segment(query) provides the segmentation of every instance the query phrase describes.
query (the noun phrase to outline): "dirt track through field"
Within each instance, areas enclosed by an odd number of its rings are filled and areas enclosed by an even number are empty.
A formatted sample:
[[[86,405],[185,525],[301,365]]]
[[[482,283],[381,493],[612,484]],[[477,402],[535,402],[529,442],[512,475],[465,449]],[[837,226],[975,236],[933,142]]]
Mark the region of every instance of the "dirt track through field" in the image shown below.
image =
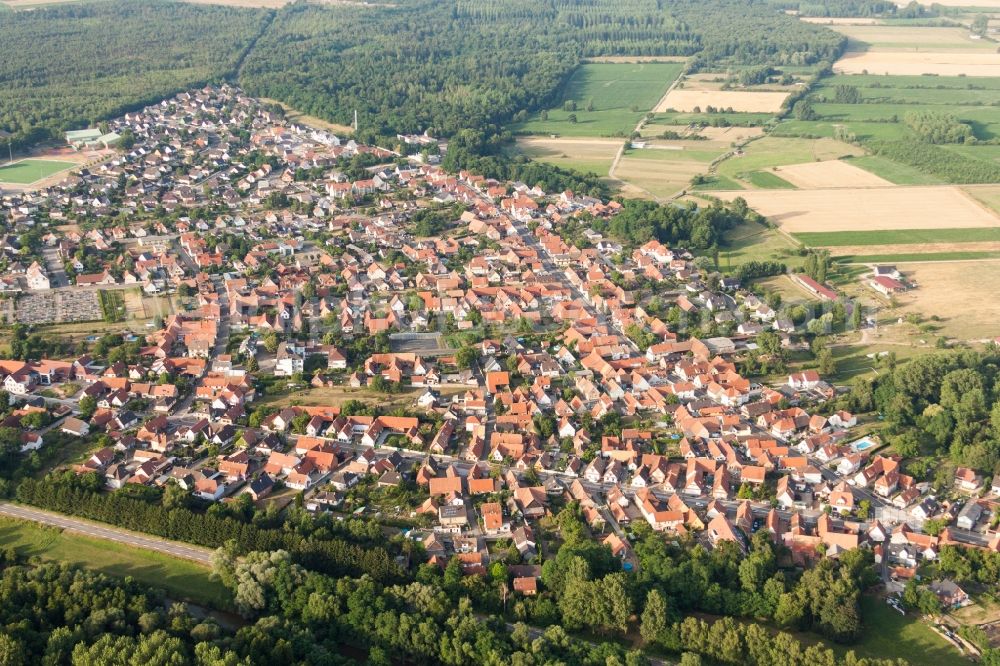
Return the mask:
[[[840,160],[826,160],[799,164],[775,167],[774,172],[787,181],[800,188],[806,189],[825,188],[855,188],[878,187],[892,187],[894,184],[876,175]]]
[[[757,190],[717,192],[712,194],[726,201],[741,197],[755,210],[779,225],[785,233],[814,232],[894,230],[899,229],[978,228],[1000,226],[1000,219],[958,187],[944,186],[918,187],[818,189],[814,190]]]

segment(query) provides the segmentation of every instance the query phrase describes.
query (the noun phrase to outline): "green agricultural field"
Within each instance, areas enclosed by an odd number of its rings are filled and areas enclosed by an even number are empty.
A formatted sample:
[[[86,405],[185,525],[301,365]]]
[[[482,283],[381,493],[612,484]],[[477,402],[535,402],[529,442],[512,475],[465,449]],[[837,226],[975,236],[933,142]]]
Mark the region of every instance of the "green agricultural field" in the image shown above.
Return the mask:
[[[749,143],[741,156],[731,158],[719,163],[717,170],[720,175],[734,179],[741,179],[749,178],[749,174],[768,170],[773,167],[839,158],[853,154],[863,154],[862,149],[829,138],[819,139],[789,138],[768,136]]]
[[[845,127],[860,140],[875,139],[884,139],[889,140],[900,139],[910,135],[908,129],[900,123],[884,122],[861,122],[857,121],[845,122],[824,120],[812,121],[786,120],[777,125],[771,134],[780,137],[798,137],[833,138],[838,127]]]
[[[784,263],[790,268],[801,266],[804,258],[799,255],[799,246],[785,235],[774,229],[753,223],[747,223],[726,232],[724,242],[720,249],[719,257],[720,269],[725,272],[733,272],[742,264],[754,261],[779,261]]]
[[[716,174],[709,174],[703,177],[703,182],[691,187],[693,191],[714,191],[737,190],[745,189],[743,185],[736,181],[727,177]]]
[[[796,189],[795,186],[779,176],[773,173],[765,171],[755,171],[746,175],[745,179],[757,188],[766,189]]]
[[[29,184],[65,170],[75,167],[75,163],[71,162],[37,159],[24,159],[10,164],[0,166],[0,182],[19,184]]]
[[[924,173],[910,166],[902,164],[881,156],[868,155],[866,156],[853,157],[846,161],[851,164],[870,172],[891,182],[898,185],[931,185],[944,184],[944,181],[932,175]]]
[[[636,149],[629,148],[625,150],[623,157],[645,160],[673,162],[677,161],[694,162],[709,164],[724,152],[717,150],[679,150],[654,148]]]
[[[971,125],[977,138],[984,140],[1000,137],[1000,111],[996,107],[953,104],[908,104],[888,103],[854,104],[818,103],[813,105],[815,112],[824,120],[844,124],[856,134],[860,133],[853,125],[857,122],[870,122],[901,123],[907,113],[919,110],[929,110],[952,114],[960,120]],[[872,138],[890,138],[882,136]]]
[[[979,228],[890,230],[827,232],[808,232],[792,234],[795,238],[810,247],[825,247],[903,244],[995,242],[1000,241],[1000,227],[993,228]]]
[[[114,542],[89,537],[29,522],[3,518],[0,522],[0,546],[13,546],[21,555],[38,556],[43,559],[66,562],[116,577],[130,576],[148,585],[166,590],[173,597],[221,608],[231,606],[231,594],[221,583],[210,578],[210,570],[206,567],[190,561],[155,552],[133,548]]]
[[[644,115],[655,106],[666,90],[682,71],[684,63],[588,63],[580,66],[567,83],[556,106],[546,111],[547,119],[543,120],[541,114],[534,114],[526,121],[512,126],[514,133],[553,134],[569,136],[624,136],[629,134]],[[566,103],[575,104],[576,111],[565,110]],[[570,115],[575,115],[577,122],[570,122]]]
[[[958,154],[971,158],[995,164],[1000,164],[1000,146],[996,145],[971,145],[943,144],[941,147]],[[1000,109],[998,109],[996,114],[1000,115]]]
[[[984,187],[972,186],[964,188],[965,192],[995,212],[1000,214],[1000,185]]]
[[[875,263],[931,262],[942,261],[963,261],[1000,258],[1000,252],[994,251],[956,251],[952,252],[922,253],[903,253],[859,255],[847,255],[837,256],[833,258],[835,262],[847,264],[856,263],[870,264]]]
[[[687,125],[693,123],[711,125],[724,122],[734,126],[741,126],[745,127],[765,125],[774,120],[774,114],[766,113],[728,113],[724,112],[714,113],[660,112],[655,114],[654,122],[666,125]]]

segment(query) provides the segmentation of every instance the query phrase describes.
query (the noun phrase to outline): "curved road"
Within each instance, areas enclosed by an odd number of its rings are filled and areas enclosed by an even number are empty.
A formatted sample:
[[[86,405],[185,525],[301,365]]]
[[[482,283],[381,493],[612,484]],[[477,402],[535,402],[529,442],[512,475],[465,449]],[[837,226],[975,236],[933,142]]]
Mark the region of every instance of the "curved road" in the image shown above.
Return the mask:
[[[76,518],[21,505],[0,502],[0,515],[52,526],[93,537],[186,559],[210,566],[213,551],[209,549],[141,534],[112,526],[104,525]]]

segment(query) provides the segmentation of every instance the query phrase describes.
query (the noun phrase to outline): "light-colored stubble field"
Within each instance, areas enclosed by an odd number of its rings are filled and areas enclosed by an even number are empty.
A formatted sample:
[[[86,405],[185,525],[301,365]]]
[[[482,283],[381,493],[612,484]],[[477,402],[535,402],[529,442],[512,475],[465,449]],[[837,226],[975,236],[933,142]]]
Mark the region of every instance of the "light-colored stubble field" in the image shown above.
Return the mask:
[[[841,160],[829,160],[775,167],[774,172],[785,180],[802,189],[829,188],[849,188],[890,187],[894,184],[878,176]]]
[[[737,112],[764,112],[769,113],[778,112],[788,95],[782,92],[766,92],[674,89],[661,100],[654,111],[660,113],[672,109],[679,112],[691,112],[697,108],[703,111],[710,106],[720,110],[732,109]]]
[[[904,314],[912,312],[928,317],[936,315],[943,320],[940,333],[962,340],[976,340],[995,337],[996,333],[996,323],[1000,318],[1000,300],[990,296],[1000,282],[1000,260],[983,260],[979,261],[951,261],[897,264],[897,268],[909,279],[916,283],[917,287],[896,297]]]
[[[959,228],[984,228],[1000,226],[1000,219],[958,187],[942,186],[919,187],[818,189],[814,190],[765,190],[715,193],[720,199],[731,200],[740,195],[754,209],[778,225],[787,233],[873,230]]]
[[[1000,76],[1000,53],[932,52],[884,52],[876,51],[858,52],[847,52],[832,68],[836,73],[853,74],[923,75],[928,74],[947,76],[962,76],[975,77]]]

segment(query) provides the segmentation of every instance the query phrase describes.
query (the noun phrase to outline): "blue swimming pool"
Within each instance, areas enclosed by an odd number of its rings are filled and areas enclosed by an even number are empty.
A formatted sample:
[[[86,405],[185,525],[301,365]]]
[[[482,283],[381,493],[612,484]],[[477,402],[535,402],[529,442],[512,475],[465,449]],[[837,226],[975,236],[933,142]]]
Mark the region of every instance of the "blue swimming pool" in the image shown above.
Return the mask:
[[[876,443],[869,438],[865,437],[856,441],[851,444],[852,449],[857,452],[863,451],[869,448],[876,446]]]

